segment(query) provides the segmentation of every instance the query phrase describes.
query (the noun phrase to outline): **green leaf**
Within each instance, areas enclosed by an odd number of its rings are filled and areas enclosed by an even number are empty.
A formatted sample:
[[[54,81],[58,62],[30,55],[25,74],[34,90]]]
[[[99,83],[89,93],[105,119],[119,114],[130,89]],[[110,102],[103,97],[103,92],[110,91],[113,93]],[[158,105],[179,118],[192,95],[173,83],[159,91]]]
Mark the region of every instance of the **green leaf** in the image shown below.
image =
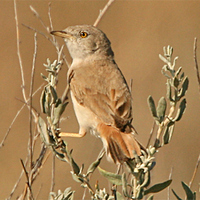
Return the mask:
[[[41,94],[40,101],[40,105],[42,112],[46,114],[45,105],[46,97],[45,90],[43,90]]]
[[[41,136],[43,142],[48,146],[50,144],[50,140],[49,135],[47,130],[47,126],[44,120],[39,116],[38,120],[38,124],[40,132],[40,136]]]
[[[122,176],[114,173],[112,173],[102,169],[103,168],[98,167],[98,169],[101,175],[102,175],[106,178],[112,183],[116,185],[122,185]]]
[[[162,183],[156,184],[151,187],[148,189],[144,191],[145,196],[146,195],[150,193],[157,193],[161,191],[167,187],[171,184],[172,180],[168,180]]]
[[[179,81],[177,77],[175,76],[173,79],[173,84],[176,89],[179,85]]]
[[[48,78],[42,73],[41,72],[41,77],[46,81],[48,81]]]
[[[115,199],[120,200],[124,200],[124,198],[121,193],[120,194],[117,190],[116,194],[117,198]]]
[[[74,192],[76,191],[70,191],[67,193],[64,192],[64,198],[61,200],[73,200],[74,198]]]
[[[159,117],[159,122],[161,123],[162,122],[164,118],[167,105],[167,103],[164,97],[161,97],[158,103],[157,110],[156,108],[158,119]]]
[[[150,183],[150,173],[148,170],[144,175],[144,179],[141,185],[139,186],[142,187],[147,187]]]
[[[183,79],[185,74],[184,75],[184,71],[180,76],[180,80],[182,80]]]
[[[80,170],[79,166],[77,164],[71,156],[70,161],[71,165],[73,169],[73,171],[77,176],[79,174]]]
[[[56,91],[54,88],[54,86],[53,88],[50,84],[49,87],[49,89],[52,96],[52,103],[55,103],[58,98]]]
[[[154,146],[157,150],[161,145],[160,139],[156,138],[154,145]]]
[[[71,172],[73,178],[76,182],[83,183],[85,181],[80,177],[78,176],[80,175],[78,175],[73,172]]]
[[[151,195],[145,200],[153,200],[153,195]]]
[[[184,96],[185,96],[185,94],[187,90],[189,85],[189,81],[188,77],[185,77],[185,79],[183,81],[182,87],[178,94],[178,97],[181,98]]]
[[[180,68],[176,71],[175,75],[177,78],[180,73],[182,69],[182,67],[178,67]]]
[[[143,188],[139,186],[138,188],[137,186],[136,199],[142,199],[144,195],[144,191],[143,193],[144,189],[145,188]]]
[[[149,96],[147,100],[148,102],[149,107],[153,117],[156,119],[158,119],[155,105],[154,101],[152,97],[153,96]]]
[[[58,123],[60,119],[60,118],[64,111],[68,103],[68,102],[63,103],[59,102],[61,103],[56,107],[54,109],[54,114],[53,118],[54,116],[53,123],[54,125]]]
[[[181,119],[186,107],[186,99],[184,98],[181,102],[178,109],[176,116],[173,121],[179,121]]]
[[[53,152],[55,153],[56,157],[62,161],[66,161],[65,162],[67,161],[64,154],[60,153],[61,152],[56,151],[56,149],[52,147]]]
[[[182,200],[175,192],[172,188],[172,191],[175,196],[178,200]]]
[[[127,181],[125,172],[123,172],[122,177],[122,190],[125,197],[129,197],[127,190]]]
[[[165,129],[163,136],[163,140],[164,144],[168,144],[170,141],[173,134],[174,128],[175,123],[173,122],[169,122],[166,128]]]
[[[100,153],[100,154],[97,159],[97,160],[92,163],[89,167],[87,171],[86,176],[90,175],[89,174],[94,172],[95,170],[99,165],[101,161],[101,160],[103,157],[105,153],[106,152],[104,152]]]
[[[187,196],[187,200],[195,200],[195,194],[192,193],[194,192],[192,192],[187,184],[183,182],[181,182],[184,190],[185,190],[186,196]]]
[[[171,87],[171,83],[169,79],[167,79],[167,94],[166,95],[168,99],[172,102],[174,102],[174,99],[172,98]]]
[[[168,61],[165,57],[160,54],[159,53],[159,57],[164,63],[168,63]]]

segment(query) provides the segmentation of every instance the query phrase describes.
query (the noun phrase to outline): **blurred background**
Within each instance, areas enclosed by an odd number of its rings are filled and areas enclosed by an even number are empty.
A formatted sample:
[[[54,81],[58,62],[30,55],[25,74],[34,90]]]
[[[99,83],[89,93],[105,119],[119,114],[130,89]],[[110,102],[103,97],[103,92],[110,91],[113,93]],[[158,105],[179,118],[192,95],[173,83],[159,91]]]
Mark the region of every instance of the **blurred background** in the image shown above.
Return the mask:
[[[200,1],[115,1],[108,10],[100,22],[98,27],[105,32],[111,41],[117,63],[129,83],[133,78],[133,123],[139,134],[137,138],[142,144],[146,145],[153,122],[147,103],[147,97],[151,94],[156,102],[166,94],[166,79],[161,73],[163,62],[158,58],[158,54],[163,54],[163,46],[171,45],[174,49],[174,56],[179,56],[176,66],[182,66],[185,73],[189,78],[190,83],[187,95],[187,109],[181,121],[176,124],[175,131],[171,142],[160,150],[156,157],[157,164],[152,173],[152,184],[167,180],[173,167],[171,187],[184,199],[184,194],[181,184],[181,180],[188,184],[191,179],[200,151],[200,100],[193,56],[193,49],[194,37],[200,38]],[[1,26],[0,39],[0,63],[1,67],[0,76],[0,142],[2,140],[16,114],[23,104],[19,99],[23,100],[21,88],[21,77],[17,53],[16,29],[14,15],[14,6],[13,1],[4,1],[0,0],[0,22]],[[27,146],[29,135],[29,109],[24,108],[13,125],[4,145],[0,150],[0,200],[8,197],[22,170],[20,159],[25,160],[27,153]],[[19,26],[20,48],[24,70],[26,95],[29,94],[30,81],[34,46],[34,32],[26,28],[22,24],[28,25],[46,33],[40,22],[32,13],[29,6],[32,5],[40,15],[45,24],[49,27],[48,10],[48,1],[28,1],[17,1],[17,7]],[[85,24],[93,24],[97,17],[107,1],[89,1],[85,0],[79,1],[61,1],[51,0],[51,13],[54,30],[61,30],[70,25]],[[102,144],[100,140],[89,134],[81,139],[66,139],[69,148],[73,148],[73,157],[80,166],[84,162],[86,170],[90,163],[94,161],[102,148]],[[44,36],[37,34],[38,46],[34,86],[34,91],[44,82],[39,73],[47,74],[43,65],[48,57],[53,62],[57,57],[55,48]],[[79,184],[72,179],[69,165],[56,159],[55,184],[55,191],[72,186],[72,190],[76,190],[75,199],[81,199],[83,191]],[[51,154],[34,183],[33,188],[34,194],[38,194],[38,199],[47,199],[50,190],[52,159]],[[60,124],[63,131],[78,132],[78,127],[71,102],[64,113],[65,120]],[[64,64],[59,75],[58,92],[61,96],[66,84],[66,78],[67,68]],[[109,183],[96,171],[92,178],[92,187],[98,179],[101,188],[105,187],[109,189]],[[100,166],[104,169],[115,172],[117,167],[104,158]],[[197,199],[200,198],[199,190],[200,174],[199,169],[191,190],[197,191]],[[13,197],[14,200],[22,192],[26,180],[24,176]],[[40,111],[39,99],[41,90],[33,97],[33,107]],[[167,190],[155,195],[155,199],[167,199]],[[200,40],[199,42],[197,52],[200,66]],[[67,54],[67,60],[71,62],[66,46],[63,51]],[[38,158],[39,148],[34,152],[34,158]],[[175,198],[170,191],[170,200]],[[65,43],[59,38],[59,44]]]

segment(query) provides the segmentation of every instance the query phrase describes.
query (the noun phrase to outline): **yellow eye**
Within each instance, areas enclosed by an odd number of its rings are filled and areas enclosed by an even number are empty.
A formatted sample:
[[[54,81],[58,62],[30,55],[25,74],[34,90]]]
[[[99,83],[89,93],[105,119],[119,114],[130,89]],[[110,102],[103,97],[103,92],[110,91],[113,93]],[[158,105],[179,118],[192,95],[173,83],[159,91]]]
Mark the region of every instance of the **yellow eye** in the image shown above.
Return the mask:
[[[88,35],[88,33],[83,31],[82,32],[81,30],[80,35],[82,38],[86,38]]]

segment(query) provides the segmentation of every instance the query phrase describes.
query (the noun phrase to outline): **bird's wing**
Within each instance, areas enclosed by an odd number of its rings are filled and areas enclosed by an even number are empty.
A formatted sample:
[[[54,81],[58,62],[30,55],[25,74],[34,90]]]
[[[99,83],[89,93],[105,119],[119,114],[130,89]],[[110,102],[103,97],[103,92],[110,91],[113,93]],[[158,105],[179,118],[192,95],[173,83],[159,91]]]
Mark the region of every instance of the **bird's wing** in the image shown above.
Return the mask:
[[[85,65],[72,69],[68,75],[68,79],[72,93],[79,104],[88,108],[105,123],[117,127],[121,129],[126,125],[132,120],[131,107],[131,103],[132,101],[130,92],[126,82],[121,72],[117,66],[114,61],[107,60],[109,61],[97,61],[90,64]]]

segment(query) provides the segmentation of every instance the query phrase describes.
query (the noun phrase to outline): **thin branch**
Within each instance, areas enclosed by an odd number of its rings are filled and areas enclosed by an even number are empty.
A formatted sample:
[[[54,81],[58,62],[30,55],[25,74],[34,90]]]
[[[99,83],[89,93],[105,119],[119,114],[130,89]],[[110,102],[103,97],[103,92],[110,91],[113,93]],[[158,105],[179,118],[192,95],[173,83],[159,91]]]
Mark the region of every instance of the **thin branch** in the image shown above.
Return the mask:
[[[5,135],[0,144],[0,148],[1,148],[6,144],[4,144],[11,130],[11,129],[17,118],[23,109],[29,101],[30,99],[29,100],[28,98],[27,103],[23,102],[24,104],[17,112],[12,121],[5,134]],[[32,96],[33,96],[41,89],[44,84],[45,83],[41,84],[33,94]]]
[[[58,42],[57,44],[57,39],[56,41],[55,36],[53,36],[53,40],[50,38],[44,33],[43,32],[36,29],[27,25],[22,23],[22,25],[29,29],[34,31],[41,35],[51,42],[53,45],[54,46],[55,46],[58,56],[59,55],[61,51],[63,48],[62,46],[60,49]],[[62,51],[62,57],[66,64],[69,69],[69,64],[64,53]]]
[[[34,50],[32,66],[31,78],[30,87],[30,92],[29,97],[30,101],[29,105],[30,103],[29,114],[29,122],[30,126],[29,135],[29,148],[30,164],[30,170],[32,170],[33,158],[33,142],[32,125],[32,101],[33,89],[34,81],[35,69],[35,65],[37,53],[37,32],[35,32],[34,37]],[[30,183],[32,182],[30,179]]]
[[[32,11],[39,20],[47,32],[48,34],[53,28],[53,27],[51,15],[51,3],[49,3],[48,18],[49,16],[50,27],[47,27],[44,23],[38,12],[31,6],[30,7]],[[33,30],[41,34],[50,41],[52,42],[52,43],[56,48],[58,55],[60,51],[60,47],[56,39],[55,40],[55,36],[51,36],[53,37],[53,42],[48,36],[47,37],[44,33],[37,30],[33,28],[26,25],[23,26],[27,26],[26,27]],[[62,53],[63,60],[64,60],[68,68],[69,68],[69,65],[67,59],[66,61],[66,57],[64,53]]]
[[[14,123],[21,112],[25,106],[25,103],[17,112],[17,113],[13,119],[9,127],[8,128],[6,133],[0,144],[0,148],[2,148],[3,147],[5,142],[7,138]]]
[[[169,176],[169,180],[173,179],[172,178],[173,171],[173,167],[172,166]],[[169,185],[168,190],[168,200],[170,200],[170,192],[171,190]]]
[[[32,179],[32,183],[34,182],[36,178],[39,173],[40,170],[44,165],[49,157],[49,156],[51,152],[50,151],[48,155],[47,153],[46,159],[45,157],[47,149],[47,148],[43,143],[42,148],[40,154],[35,163],[34,167],[31,172]]]
[[[36,32],[41,35],[43,36],[48,40],[53,43],[54,42],[50,39],[52,38],[50,38],[44,33],[43,32],[36,29],[32,27],[22,23],[23,26],[29,29],[34,31],[35,32]]]
[[[195,167],[190,183],[189,181],[189,188],[191,188],[194,180],[197,173],[198,168],[200,163],[200,153]]]
[[[2,141],[0,145],[0,149],[3,145],[4,146],[5,141],[8,135],[9,134],[12,127],[12,126],[16,120],[20,113],[26,105],[26,102],[18,111],[10,125],[5,135],[3,140]],[[12,198],[12,197],[16,189],[19,184],[19,183],[21,180],[22,176],[24,172],[24,170],[22,170],[18,179],[13,187],[13,188],[8,198],[6,199],[9,200]],[[33,96],[41,89],[44,84],[44,82],[40,87],[39,86],[35,92],[34,92],[32,96]],[[26,158],[25,164],[26,166],[27,160]],[[29,98],[28,101],[29,103]]]
[[[22,170],[19,177],[14,186],[9,196],[6,200],[10,200],[12,197],[19,184],[19,182],[20,182],[22,177],[24,173],[24,170]],[[26,166],[27,160],[27,158],[24,165]]]
[[[196,72],[199,89],[199,93],[200,91],[200,74],[198,65],[197,54],[197,38],[195,38],[194,41],[194,59]]]
[[[54,190],[55,182],[55,154],[52,154],[53,158],[52,156],[52,176],[51,183],[51,187],[50,191],[52,192]]]
[[[114,1],[115,0],[109,0],[103,9],[104,10],[100,10],[100,12],[96,20],[93,25],[96,26],[97,26],[105,13],[109,7]]]
[[[19,48],[20,42],[19,35],[19,31],[18,18],[17,13],[16,0],[14,0],[14,9],[15,17],[16,29],[17,45],[17,53],[20,67],[21,75],[22,84],[21,88],[22,86],[22,91],[23,97],[25,102],[27,102],[27,100],[25,90],[25,83],[24,74],[22,61],[20,51],[20,46]]]
[[[24,172],[26,176],[27,181],[27,185],[29,189],[30,193],[30,199],[34,199],[33,196],[31,185],[29,181],[29,176],[25,166],[22,159],[20,159]]]
[[[43,21],[39,14],[33,7],[34,6],[29,5],[31,6],[29,6],[31,10],[34,14],[39,20],[42,25],[46,30],[47,28],[47,27]]]
[[[48,12],[49,20],[50,26],[50,30],[48,31],[52,31],[53,29],[53,25],[51,15],[51,2],[49,2],[48,7],[49,5],[48,9],[49,7]]]
[[[156,124],[154,120],[152,128],[150,132],[149,138],[147,143],[146,148],[148,148],[150,144],[150,142],[152,138],[155,127]]]
[[[36,195],[35,194],[35,199],[37,199],[42,189],[43,185],[42,183],[41,185]]]

